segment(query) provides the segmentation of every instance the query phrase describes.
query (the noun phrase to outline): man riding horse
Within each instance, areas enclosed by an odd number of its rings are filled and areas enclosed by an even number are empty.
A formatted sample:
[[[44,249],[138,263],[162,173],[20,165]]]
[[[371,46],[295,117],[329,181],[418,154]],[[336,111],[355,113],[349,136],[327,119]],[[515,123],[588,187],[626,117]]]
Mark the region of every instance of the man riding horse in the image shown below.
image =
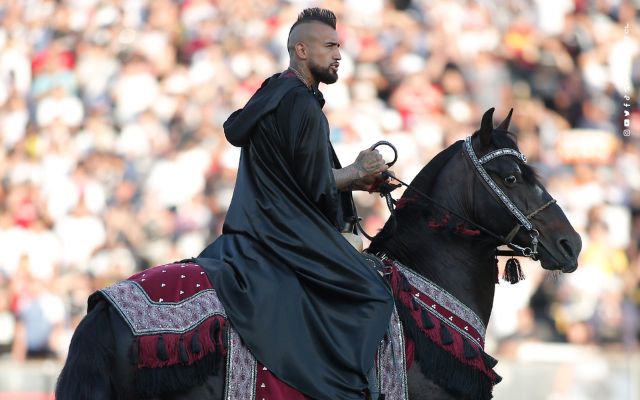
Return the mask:
[[[329,10],[311,8],[303,11],[290,30],[288,42],[290,64],[288,69],[267,79],[244,107],[234,112],[223,126],[229,143],[242,148],[234,193],[221,236],[201,253],[198,262],[205,267],[232,325],[258,361],[280,379],[305,394],[315,399],[362,399],[368,386],[368,374],[373,366],[376,349],[388,326],[393,303],[389,289],[381,277],[341,235],[345,220],[353,216],[350,189],[364,189],[378,179],[387,168],[380,154],[374,149],[362,150],[353,164],[342,168],[329,141],[329,126],[322,109],[325,101],[318,87],[319,83],[331,84],[337,81],[340,54],[335,15]]]
[[[508,245],[511,255],[538,259],[542,268],[570,273],[576,269],[582,242],[563,212],[526,163],[509,128],[510,115],[496,128],[492,125],[493,108],[485,111],[479,131],[442,151],[421,170],[408,186],[382,231],[372,241],[366,260],[339,235],[345,219],[354,218],[349,188],[362,188],[379,180],[386,166],[374,147],[360,153],[353,165],[341,168],[331,146],[318,82],[335,83],[340,56],[333,13],[311,8],[301,14],[289,33],[290,68],[266,80],[244,108],[233,113],[224,126],[228,140],[242,149],[235,191],[221,237],[204,250],[199,258],[151,267],[89,296],[88,311],[74,333],[56,388],[57,399],[233,399],[274,398],[291,400],[326,399],[491,399],[493,386],[500,380],[494,368],[496,361],[484,351],[484,339],[493,304],[497,270],[497,246]],[[374,263],[384,271],[385,281],[368,263]]]

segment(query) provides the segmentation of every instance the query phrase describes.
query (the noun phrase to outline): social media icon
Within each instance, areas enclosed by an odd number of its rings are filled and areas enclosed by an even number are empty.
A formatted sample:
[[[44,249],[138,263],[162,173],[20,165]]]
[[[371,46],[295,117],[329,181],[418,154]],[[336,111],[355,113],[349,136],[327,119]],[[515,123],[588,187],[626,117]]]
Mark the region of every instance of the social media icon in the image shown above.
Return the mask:
[[[623,103],[623,106],[627,108],[631,106],[631,105],[627,103]]]
[[[631,131],[629,129],[625,129],[624,131],[623,129],[623,136],[628,137],[631,135]]]
[[[622,111],[624,112],[624,116],[627,117],[630,115],[630,112],[626,110]]]
[[[624,97],[625,101],[630,101],[630,96],[626,95]]]
[[[624,122],[624,127],[629,127],[630,125],[630,121],[629,119],[625,119]]]

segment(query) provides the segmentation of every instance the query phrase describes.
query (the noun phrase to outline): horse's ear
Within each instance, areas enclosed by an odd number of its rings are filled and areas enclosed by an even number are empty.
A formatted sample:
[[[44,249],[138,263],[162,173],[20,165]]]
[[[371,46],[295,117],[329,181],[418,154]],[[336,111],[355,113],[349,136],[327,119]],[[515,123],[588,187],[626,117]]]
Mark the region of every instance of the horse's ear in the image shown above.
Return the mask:
[[[493,116],[494,108],[489,108],[484,114],[482,118],[481,126],[479,132],[480,137],[482,146],[485,147],[489,146],[491,142],[491,137],[493,130]]]
[[[513,108],[511,108],[509,112],[507,117],[500,123],[496,129],[500,129],[506,131],[508,131],[509,126],[513,111]]]

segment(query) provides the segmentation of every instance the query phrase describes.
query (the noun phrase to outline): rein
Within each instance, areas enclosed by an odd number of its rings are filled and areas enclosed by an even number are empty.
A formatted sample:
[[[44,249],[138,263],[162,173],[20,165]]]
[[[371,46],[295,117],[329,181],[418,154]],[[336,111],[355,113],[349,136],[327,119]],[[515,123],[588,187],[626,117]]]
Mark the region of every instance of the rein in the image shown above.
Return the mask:
[[[531,219],[548,207],[556,203],[555,199],[550,200],[530,213],[524,214],[498,186],[484,169],[483,164],[501,156],[514,156],[526,163],[526,157],[516,150],[508,148],[498,149],[478,159],[471,144],[471,137],[467,137],[463,143],[467,154],[475,168],[476,175],[480,176],[488,189],[494,194],[518,221],[518,222],[506,237],[496,233],[489,229],[463,216],[437,201],[429,195],[385,171],[382,176],[393,180],[413,191],[431,203],[469,224],[491,237],[497,240],[504,245],[508,246],[511,250],[497,250],[497,256],[522,256],[537,261],[539,240],[539,233],[533,226]],[[394,206],[396,202],[391,196],[391,191],[397,187],[393,185],[388,185],[380,189],[380,195],[385,198],[393,223],[391,232],[395,231],[397,225]],[[513,243],[513,240],[522,227],[530,233],[531,243],[530,247],[524,247]],[[356,212],[355,221],[361,233],[369,240],[374,239],[363,230]]]
[[[397,225],[395,214],[395,199],[391,196],[391,192],[396,189],[400,185],[395,185],[385,182],[389,178],[395,178],[390,174],[385,171],[381,175],[385,180],[378,188],[381,197],[384,197],[390,213],[390,220],[392,224],[391,230],[391,234],[396,231]],[[352,207],[354,211],[354,215],[351,222],[351,226],[355,225],[358,229],[367,239],[371,241],[373,240],[373,236],[368,235],[363,228],[361,224],[361,218],[358,217],[357,210],[352,196],[350,196]],[[394,145],[387,141],[379,141],[370,148],[373,150],[380,146],[388,146],[394,151],[394,159],[386,164],[389,168],[394,165],[398,158],[398,152]],[[383,235],[382,238],[385,238],[391,235]]]

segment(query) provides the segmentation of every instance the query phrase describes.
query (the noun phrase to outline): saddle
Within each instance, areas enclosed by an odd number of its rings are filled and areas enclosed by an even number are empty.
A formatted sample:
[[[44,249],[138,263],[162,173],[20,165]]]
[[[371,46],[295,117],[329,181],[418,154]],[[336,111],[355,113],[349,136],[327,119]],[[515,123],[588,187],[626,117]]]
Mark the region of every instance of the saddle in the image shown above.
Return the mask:
[[[152,397],[162,393],[180,391],[200,384],[224,361],[225,385],[225,400],[259,399],[304,400],[306,396],[280,380],[256,360],[231,325],[211,283],[202,267],[190,260],[158,266],[138,273],[123,281],[94,293],[89,300],[90,309],[102,298],[107,299],[123,318],[132,333],[131,361],[136,367],[136,386],[141,397]],[[464,389],[463,393],[478,393],[474,398],[490,398],[492,386],[501,379],[493,370],[496,361],[484,352],[484,326],[477,316],[451,295],[396,262],[387,260],[383,263],[377,257],[364,253],[367,261],[384,273],[392,288],[396,303],[387,332],[379,345],[374,368],[369,375],[370,386],[366,398],[377,400],[408,400],[407,374],[415,355],[424,360],[433,359],[430,363],[421,362],[424,374],[444,388]]]

